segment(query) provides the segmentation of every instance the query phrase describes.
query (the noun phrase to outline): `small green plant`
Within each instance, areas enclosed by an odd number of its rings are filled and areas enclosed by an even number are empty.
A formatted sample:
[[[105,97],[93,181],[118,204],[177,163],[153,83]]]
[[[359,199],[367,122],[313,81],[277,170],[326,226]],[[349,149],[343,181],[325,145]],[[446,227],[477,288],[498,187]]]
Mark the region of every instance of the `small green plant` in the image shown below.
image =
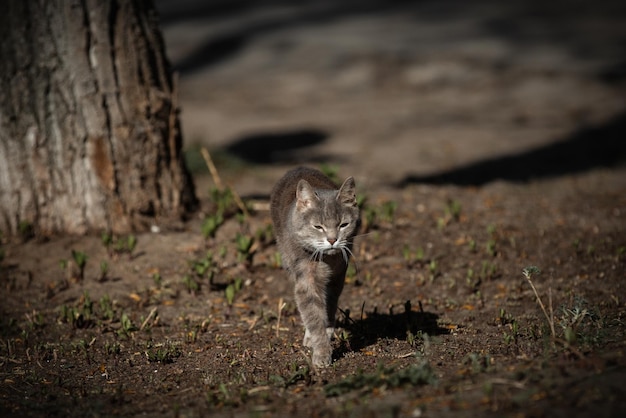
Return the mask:
[[[108,294],[103,295],[99,300],[100,314],[104,320],[110,320],[114,319],[115,315],[113,303]]]
[[[428,265],[429,275],[431,283],[439,274],[438,271],[438,264],[437,260],[433,258],[434,259],[431,259]]]
[[[422,247],[419,247],[413,251],[409,246],[405,244],[403,247],[402,252],[404,260],[410,263],[414,261],[418,261],[419,262],[423,261],[425,255],[424,251]]]
[[[218,270],[218,266],[211,251],[207,251],[203,257],[189,262],[189,264],[192,274],[183,276],[183,282],[190,293],[195,293],[200,290],[200,283],[206,280],[212,286],[214,277]]]
[[[109,267],[108,263],[106,260],[102,260],[100,264],[100,275],[99,280],[102,281],[106,281],[108,277]]]
[[[337,184],[340,182],[339,176],[338,175],[338,171],[337,167],[331,165],[326,163],[322,163],[319,167],[320,171],[325,175],[332,181]]]
[[[274,232],[272,224],[270,222],[264,226],[257,229],[255,233],[254,238],[257,242],[264,246],[271,244],[274,240]]]
[[[158,272],[156,272],[152,274],[152,278],[155,286],[158,290],[159,289],[162,287],[163,281],[161,274]]]
[[[351,261],[348,265],[346,272],[346,279],[348,280],[352,280],[355,278],[356,278],[358,271],[356,264],[352,262]]]
[[[461,212],[462,207],[461,206],[460,202],[456,200],[449,200],[447,203],[445,210],[446,217],[447,217],[457,222],[460,220]]]
[[[503,337],[506,344],[516,343],[518,339],[519,335],[519,324],[512,314],[506,312],[505,308],[500,308],[498,316],[496,319],[496,323],[501,326],[505,328],[505,331]]]
[[[233,304],[236,294],[241,290],[243,283],[243,282],[242,278],[238,277],[233,280],[233,282],[228,285],[225,290],[225,295],[227,302],[229,306]]]
[[[459,222],[461,215],[461,204],[456,200],[451,199],[447,201],[444,209],[444,213],[442,217],[437,218],[437,225],[438,229],[442,229],[448,225],[452,222]]]
[[[382,203],[380,211],[380,215],[382,220],[386,222],[392,223],[397,209],[397,202],[393,201],[386,201]]]
[[[488,261],[484,260],[481,265],[480,279],[486,281],[492,280],[497,277],[498,273],[498,266],[493,262]]]
[[[282,266],[282,258],[281,253],[277,251],[277,252],[274,253],[273,259],[273,263],[275,268],[281,268]]]
[[[28,325],[31,330],[43,328],[45,324],[44,317],[42,313],[35,310],[34,310],[30,313],[25,314],[25,316],[28,321]]]
[[[118,331],[118,336],[123,337],[129,337],[131,333],[137,330],[137,329],[132,322],[129,316],[125,313],[123,313],[121,317],[120,322],[121,327]]]
[[[559,319],[559,324],[562,328],[565,341],[570,345],[581,343],[592,344],[596,342],[601,326],[598,314],[588,306],[587,301],[580,297],[574,297],[573,303],[573,307],[569,308],[565,306],[561,306],[561,315]]]
[[[230,188],[226,188],[220,189],[215,187],[210,190],[210,199],[215,206],[215,214],[225,219],[233,214],[237,212],[237,207],[234,195]]]
[[[109,257],[114,257],[119,256],[123,254],[127,255],[130,260],[133,256],[133,253],[136,247],[137,243],[137,237],[131,234],[125,237],[115,238],[112,234],[107,232],[103,232],[101,236],[101,241],[103,245],[106,249]]]
[[[436,375],[427,362],[419,364],[413,364],[406,368],[397,370],[380,364],[374,373],[366,373],[359,371],[335,383],[330,383],[324,386],[324,391],[327,397],[340,396],[356,390],[365,393],[380,387],[396,388],[406,386],[420,386],[434,383],[436,380]]]
[[[506,325],[508,325],[508,331],[505,331],[504,336],[503,335],[505,344],[517,343],[519,335],[519,323],[514,319],[510,321],[510,323]]]
[[[117,355],[121,353],[121,345],[118,341],[110,342],[106,341],[104,345],[104,350],[107,355]]]
[[[182,352],[180,348],[176,345],[168,341],[168,342],[164,344],[160,344],[154,347],[152,347],[150,343],[145,353],[148,361],[152,362],[156,362],[166,364],[173,363],[175,359],[181,356]]]
[[[476,353],[470,353],[465,360],[464,363],[469,365],[473,374],[477,374],[484,373],[490,371],[492,363],[492,357],[488,355],[483,355]]]
[[[93,303],[87,291],[85,292],[81,298],[77,306],[72,306],[62,305],[58,321],[71,324],[75,328],[86,328],[92,325],[94,316]]]
[[[137,240],[136,236],[131,234],[127,237],[126,242],[126,247],[129,254],[130,257],[136,248]]]
[[[88,257],[85,253],[81,251],[77,251],[72,249],[71,251],[72,257],[78,268],[78,275],[77,279],[81,280],[81,282],[84,278],[84,272],[88,258]]]
[[[364,230],[369,230],[375,224],[377,217],[377,211],[374,207],[370,206],[365,206],[362,210],[362,214],[363,224]]]
[[[238,261],[243,262],[247,264],[251,263],[253,255],[252,247],[254,242],[254,237],[246,235],[239,233],[236,234],[235,241]]]
[[[292,363],[287,378],[279,375],[271,375],[269,378],[270,382],[275,386],[279,387],[286,388],[295,384],[300,381],[304,381],[308,383],[312,382],[311,369],[307,366],[302,366]]]
[[[110,256],[110,248],[113,243],[113,236],[109,233],[105,231],[105,232],[102,233],[101,237],[101,241],[107,252]]]
[[[224,219],[222,214],[220,212],[207,216],[204,220],[201,227],[202,234],[205,239],[214,238],[217,231],[220,226],[224,223]]]
[[[200,289],[200,285],[189,275],[184,275],[182,279],[182,281],[184,285],[188,292],[195,295]]]
[[[556,338],[556,334],[554,316],[552,308],[552,303],[551,290],[549,291],[550,311],[549,315],[540,297],[532,280],[532,277],[540,274],[540,269],[535,266],[528,266],[522,270],[522,273],[530,285],[543,312],[550,327],[551,334],[554,342]]]
[[[393,223],[397,207],[397,202],[388,200],[381,202],[379,206],[374,206],[367,204],[364,197],[362,204],[361,211],[362,226],[364,231],[367,231],[376,226],[379,222],[388,223]]]

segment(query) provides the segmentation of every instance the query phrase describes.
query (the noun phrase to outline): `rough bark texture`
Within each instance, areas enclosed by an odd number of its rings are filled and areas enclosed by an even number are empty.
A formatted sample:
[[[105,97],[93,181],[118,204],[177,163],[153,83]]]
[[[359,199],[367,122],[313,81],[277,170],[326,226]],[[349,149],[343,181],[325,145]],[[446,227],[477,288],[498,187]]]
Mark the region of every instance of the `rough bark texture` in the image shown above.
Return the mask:
[[[4,233],[13,234],[25,225],[32,225],[37,233],[48,235],[61,232],[79,234],[94,230],[105,230],[122,233],[181,218],[195,203],[193,187],[181,157],[181,142],[175,86],[168,65],[152,2],[123,0],[117,1],[86,0],[82,1],[6,0],[0,3],[0,166],[0,228]]]

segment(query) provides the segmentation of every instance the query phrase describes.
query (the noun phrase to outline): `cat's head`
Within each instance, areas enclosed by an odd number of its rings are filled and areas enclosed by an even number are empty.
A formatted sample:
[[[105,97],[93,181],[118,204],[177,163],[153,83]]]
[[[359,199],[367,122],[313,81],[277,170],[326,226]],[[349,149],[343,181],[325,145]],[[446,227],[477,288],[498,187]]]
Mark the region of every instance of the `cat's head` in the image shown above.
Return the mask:
[[[305,179],[298,182],[296,193],[295,212],[292,220],[293,232],[298,238],[299,243],[312,252],[326,254],[345,253],[351,243],[351,239],[356,232],[359,224],[359,210],[356,200],[356,188],[354,179],[349,176],[338,190],[314,189]]]

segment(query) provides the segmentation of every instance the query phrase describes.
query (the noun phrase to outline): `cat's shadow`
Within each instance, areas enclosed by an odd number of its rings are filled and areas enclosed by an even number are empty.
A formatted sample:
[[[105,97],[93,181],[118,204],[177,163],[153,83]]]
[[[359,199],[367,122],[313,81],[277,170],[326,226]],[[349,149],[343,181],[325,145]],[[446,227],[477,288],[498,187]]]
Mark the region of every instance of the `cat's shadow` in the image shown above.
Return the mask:
[[[449,330],[438,325],[438,315],[423,311],[421,304],[418,304],[419,309],[415,309],[409,300],[403,305],[398,305],[390,307],[387,312],[379,312],[377,308],[372,311],[365,312],[365,305],[356,315],[348,310],[341,312],[337,319],[337,326],[348,332],[339,336],[340,346],[335,350],[334,357],[343,357],[346,353],[358,351],[374,344],[381,339],[393,339],[404,340],[412,344],[425,334],[429,336],[448,334]]]

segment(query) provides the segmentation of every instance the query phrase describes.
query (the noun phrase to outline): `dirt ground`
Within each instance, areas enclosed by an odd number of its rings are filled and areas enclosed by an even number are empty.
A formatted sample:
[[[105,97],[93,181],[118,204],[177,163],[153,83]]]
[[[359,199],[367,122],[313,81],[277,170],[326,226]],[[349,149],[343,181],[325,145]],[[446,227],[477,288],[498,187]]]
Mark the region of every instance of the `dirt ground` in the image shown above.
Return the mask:
[[[617,417],[626,414],[626,151],[625,8],[618,2],[529,2],[525,1],[305,2],[296,7],[280,2],[207,2],[158,0],[168,53],[177,71],[186,149],[202,207],[180,230],[164,230],[155,219],[154,232],[130,236],[59,237],[45,241],[25,235],[20,242],[4,239],[0,248],[0,415],[5,416],[145,416],[496,417]],[[340,303],[333,366],[314,371],[301,344],[303,329],[271,235],[267,198],[273,184],[287,169],[300,163],[322,168],[340,180],[353,174],[358,185],[364,223]],[[217,192],[198,150],[208,148],[225,183],[245,202],[249,214],[245,216],[231,193]]]

